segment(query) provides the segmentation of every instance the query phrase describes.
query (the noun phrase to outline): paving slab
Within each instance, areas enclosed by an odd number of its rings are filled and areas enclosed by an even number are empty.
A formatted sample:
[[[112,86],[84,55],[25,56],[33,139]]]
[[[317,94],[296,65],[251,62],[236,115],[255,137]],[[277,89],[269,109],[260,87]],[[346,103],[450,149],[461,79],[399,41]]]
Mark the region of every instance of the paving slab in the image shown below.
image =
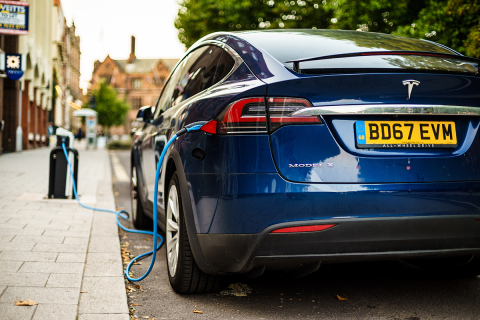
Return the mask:
[[[57,258],[56,261],[57,262],[78,262],[85,263],[86,259],[86,255],[83,253],[65,253],[61,252],[63,253],[59,253]],[[87,238],[86,238],[87,240],[89,239]]]
[[[13,302],[7,303],[0,303],[0,314],[3,320],[28,320],[32,319],[32,317],[38,306],[15,306]]]
[[[54,199],[47,199],[49,157],[50,149],[46,148],[8,154],[0,156],[0,168],[8,168],[8,172],[0,171],[0,255],[3,272],[0,276],[0,319],[77,319],[92,320],[99,319],[116,320],[125,320],[129,318],[117,226],[114,214],[82,208],[74,200]],[[99,150],[83,152],[80,147],[79,181],[78,192],[87,205],[113,210],[115,205],[112,189],[112,179],[110,163],[107,151]],[[26,307],[16,307],[13,302],[18,299],[31,299],[37,301],[39,305]]]
[[[130,320],[130,318],[128,314],[81,314],[78,319],[79,320]]]
[[[44,231],[42,234],[46,236],[61,236],[65,237],[69,236],[74,237],[84,237],[89,238],[90,236],[90,231],[86,230],[82,231],[71,231],[73,230],[68,231],[48,230],[44,230]]]
[[[32,251],[37,252],[48,252],[52,251],[59,252],[73,252],[82,253],[86,252],[87,248],[87,245],[67,244],[48,244],[38,243],[34,246]]]
[[[10,234],[0,234],[0,242],[10,242],[15,236],[16,235]]]
[[[99,277],[110,277],[117,276],[123,272],[122,264],[117,261],[112,261],[114,262],[92,263],[87,262],[85,270],[84,276]]]
[[[39,261],[48,262],[55,262],[59,254],[60,253],[54,252],[29,252],[15,251],[5,250],[0,253],[0,261],[14,261],[30,261],[41,262]]]
[[[52,273],[48,279],[48,282],[46,283],[46,287],[55,287],[76,288],[80,288],[81,286],[83,274],[58,274]]]
[[[7,288],[0,298],[0,303],[14,303],[17,299],[24,300],[31,299],[35,301],[40,304],[46,303],[47,304],[70,304],[77,305],[80,292],[77,288],[68,288],[24,287],[7,287]]]
[[[128,314],[126,294],[124,278],[122,277],[84,277],[82,286],[82,290],[87,292],[82,294],[79,307],[79,314],[86,314],[91,313],[96,314],[107,313],[123,313]],[[105,288],[108,288],[112,290],[105,291]]]
[[[4,234],[21,235],[40,235],[44,234],[45,230],[43,229],[16,229],[5,227],[0,226],[0,233]]]
[[[54,273],[65,273],[82,274],[84,270],[84,263],[74,263],[52,262],[25,262],[22,266],[18,272],[23,273],[49,273],[47,274]]]
[[[119,241],[118,234],[114,236],[99,236],[93,235],[91,236],[88,251],[91,252],[111,252],[115,253],[120,251],[120,245]]]
[[[23,251],[31,251],[35,245],[35,243],[15,243],[9,242],[11,243],[0,243],[0,251],[6,250]]]
[[[90,253],[90,251],[87,255],[87,264],[92,263],[98,263],[113,262],[122,263],[122,259],[120,254],[116,253]]]
[[[1,266],[2,268],[2,272],[7,273],[16,273],[21,268],[24,263],[23,261],[14,261],[6,260],[4,261],[3,261]]]
[[[86,245],[88,244],[89,240],[89,238],[81,237],[65,237],[63,241],[63,244]]]
[[[6,273],[2,272],[0,275],[0,286],[33,287],[44,287],[46,284],[50,274],[40,273],[31,273],[27,274],[15,273]]]
[[[39,236],[17,235],[11,242],[14,243],[33,243],[54,244],[61,244],[65,241],[65,237],[60,237],[40,236]]]
[[[77,305],[49,304],[39,304],[35,313],[32,320],[75,320],[77,317]]]

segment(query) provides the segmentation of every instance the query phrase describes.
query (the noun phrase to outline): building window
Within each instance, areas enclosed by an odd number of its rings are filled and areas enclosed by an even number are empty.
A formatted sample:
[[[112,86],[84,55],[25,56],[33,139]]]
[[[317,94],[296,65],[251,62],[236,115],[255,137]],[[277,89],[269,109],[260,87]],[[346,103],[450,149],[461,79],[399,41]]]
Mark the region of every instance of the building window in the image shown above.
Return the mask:
[[[140,97],[133,97],[131,100],[131,104],[133,109],[138,109],[142,107],[142,98]]]
[[[141,88],[142,83],[142,79],[140,78],[134,78],[131,80],[131,84],[132,88]]]

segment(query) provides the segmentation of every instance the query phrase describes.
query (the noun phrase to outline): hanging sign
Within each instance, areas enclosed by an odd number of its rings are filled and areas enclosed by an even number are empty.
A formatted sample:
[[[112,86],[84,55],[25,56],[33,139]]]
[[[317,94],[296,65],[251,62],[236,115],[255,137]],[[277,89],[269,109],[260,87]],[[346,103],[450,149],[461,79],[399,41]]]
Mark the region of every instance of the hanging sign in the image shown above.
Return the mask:
[[[0,34],[26,35],[28,34],[29,2],[14,1],[0,0]]]
[[[22,56],[21,54],[11,53],[5,53],[5,69],[7,77],[13,80],[17,80],[21,78],[23,76],[24,72],[23,72],[21,67],[22,63]]]

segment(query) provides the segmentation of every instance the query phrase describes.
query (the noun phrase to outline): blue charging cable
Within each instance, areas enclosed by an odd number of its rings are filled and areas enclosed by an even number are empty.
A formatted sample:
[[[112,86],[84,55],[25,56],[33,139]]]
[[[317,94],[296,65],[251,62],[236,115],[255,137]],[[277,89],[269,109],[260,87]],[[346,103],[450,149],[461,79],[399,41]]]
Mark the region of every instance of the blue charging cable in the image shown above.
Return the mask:
[[[153,215],[153,232],[125,228],[120,222],[119,217],[120,217],[128,221],[130,214],[124,210],[117,211],[92,207],[82,204],[79,199],[77,193],[73,172],[66,148],[64,143],[61,144],[69,167],[72,178],[73,189],[75,197],[78,203],[83,207],[90,210],[114,213],[116,216],[116,220],[119,227],[126,232],[153,235],[153,250],[140,255],[130,261],[125,271],[126,278],[130,281],[139,281],[144,279],[151,271],[155,262],[157,249],[158,251],[164,242],[163,237],[157,233],[158,228],[157,223],[157,218],[158,212],[157,205],[158,197],[154,196]],[[203,125],[207,123],[205,120],[200,122],[196,122],[186,126],[173,135],[167,143],[164,148],[159,159],[156,171],[154,193],[156,196],[158,193],[158,182],[165,154],[172,143],[180,136],[188,132],[200,130]],[[152,259],[149,267],[145,274],[138,278],[133,278],[129,275],[131,266],[138,260],[150,255],[152,255]],[[160,239],[160,243],[158,245],[158,239]]]

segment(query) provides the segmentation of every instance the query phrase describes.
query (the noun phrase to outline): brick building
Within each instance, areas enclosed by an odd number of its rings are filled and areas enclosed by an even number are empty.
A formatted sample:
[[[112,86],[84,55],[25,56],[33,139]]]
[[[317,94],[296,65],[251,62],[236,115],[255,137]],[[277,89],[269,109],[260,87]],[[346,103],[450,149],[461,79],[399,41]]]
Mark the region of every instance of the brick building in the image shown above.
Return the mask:
[[[29,0],[29,23],[28,34],[17,36],[3,35],[4,42],[2,48],[5,52],[22,54],[26,62],[26,69],[22,78],[16,82],[6,78],[3,79],[3,97],[1,101],[2,116],[5,122],[5,127],[1,138],[1,152],[11,152],[46,144],[47,118],[47,111],[51,108],[52,88],[52,29],[54,9],[54,0]]]
[[[6,78],[4,73],[0,79],[0,120],[4,120],[4,126],[3,130],[0,130],[0,154],[15,151],[16,145],[16,132],[19,122],[18,118],[19,88],[19,82]],[[0,35],[0,49],[2,53],[18,53],[18,49],[19,35]]]
[[[83,97],[82,91],[80,88],[80,57],[81,53],[80,48],[80,37],[76,35],[76,30],[74,22],[71,27],[68,27],[65,20],[61,44],[62,45],[61,52],[62,63],[61,67],[62,79],[59,83],[61,89],[62,95],[56,105],[59,105],[59,109],[55,109],[55,116],[53,121],[57,126],[61,126],[69,130],[72,130],[80,126],[80,119],[72,115],[75,110],[75,105],[79,104]]]
[[[155,104],[163,87],[165,81],[173,68],[179,59],[137,59],[135,55],[135,36],[131,37],[131,52],[129,58],[125,60],[117,60],[107,56],[103,62],[95,61],[92,75],[91,88],[95,88],[102,78],[119,92],[119,98],[124,98],[130,104],[131,108],[127,116],[126,127],[126,132],[130,132],[130,124],[135,119],[138,109],[143,106]],[[112,133],[126,133],[118,128]]]
[[[50,120],[59,126],[67,126],[62,114],[69,114],[71,108],[68,104],[66,93],[75,98],[79,97],[80,90],[78,86],[79,78],[79,62],[80,56],[79,43],[80,39],[75,36],[75,26],[67,28],[60,0],[28,0],[29,6],[29,34],[20,36],[6,35],[0,35],[0,50],[9,53],[21,53],[27,67],[21,80],[15,81],[0,76],[0,120],[4,120],[5,128],[0,134],[0,153],[18,151],[47,145],[47,124]],[[57,112],[62,115],[58,119]],[[58,104],[60,107],[56,110]]]

